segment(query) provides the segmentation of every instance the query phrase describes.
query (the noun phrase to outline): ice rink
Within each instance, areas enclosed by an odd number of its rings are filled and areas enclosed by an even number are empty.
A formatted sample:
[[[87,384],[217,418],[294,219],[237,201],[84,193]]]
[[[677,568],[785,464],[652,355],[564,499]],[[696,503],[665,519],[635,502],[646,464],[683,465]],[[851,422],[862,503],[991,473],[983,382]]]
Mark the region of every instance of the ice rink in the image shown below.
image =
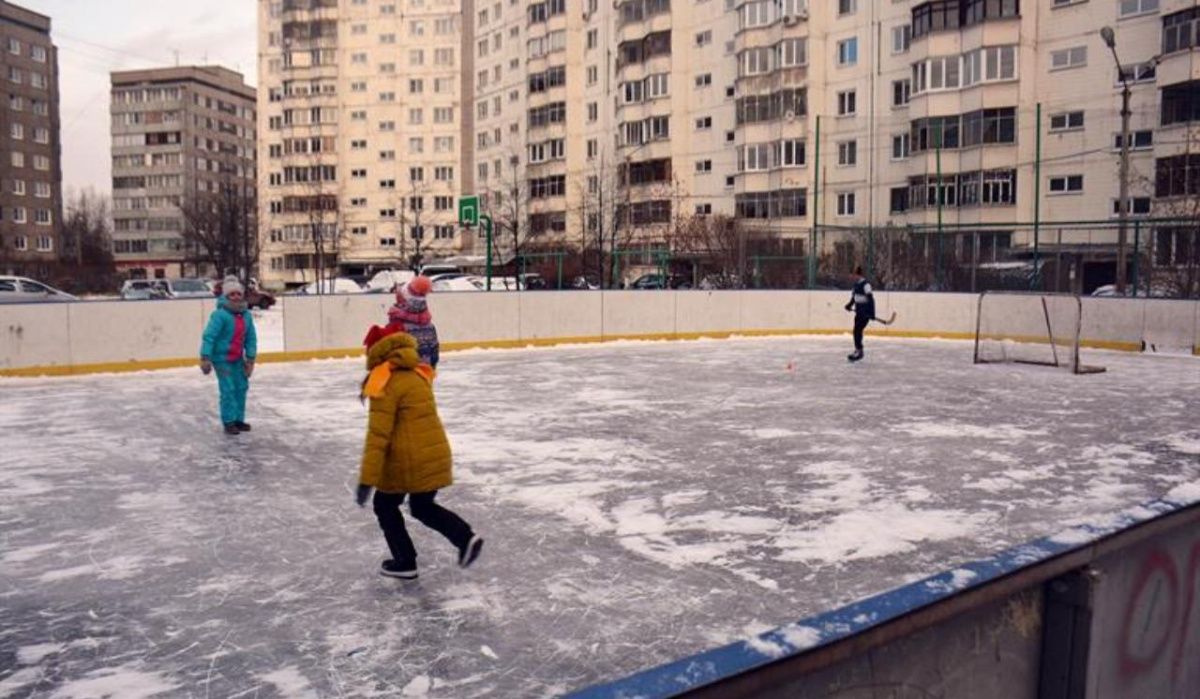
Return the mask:
[[[51,379],[0,379],[0,697],[120,697],[552,696],[750,635],[1162,495],[1200,477],[1200,359],[1091,352],[1084,359],[1109,371],[1085,377],[1043,367],[972,364],[970,343],[868,339],[865,363],[847,364],[848,337],[641,343],[445,354],[435,392],[455,453],[456,484],[438,496],[488,539],[477,566],[460,571],[445,540],[409,519],[421,566],[418,582],[399,582],[376,574],[386,550],[372,513],[351,501],[367,413],[356,397],[363,366],[352,360],[262,365],[251,384],[248,434],[227,438],[216,419],[216,381],[193,370]]]

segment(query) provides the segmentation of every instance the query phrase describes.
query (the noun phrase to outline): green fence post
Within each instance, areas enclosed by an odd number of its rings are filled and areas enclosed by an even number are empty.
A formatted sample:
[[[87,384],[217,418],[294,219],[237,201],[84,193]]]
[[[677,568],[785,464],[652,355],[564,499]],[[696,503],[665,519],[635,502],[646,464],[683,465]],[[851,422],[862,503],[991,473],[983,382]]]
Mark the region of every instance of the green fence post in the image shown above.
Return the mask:
[[[1140,242],[1140,221],[1134,220],[1133,258],[1132,276],[1133,296],[1137,296],[1139,281],[1139,262],[1140,256],[1139,252]],[[1123,201],[1120,205],[1127,205]]]

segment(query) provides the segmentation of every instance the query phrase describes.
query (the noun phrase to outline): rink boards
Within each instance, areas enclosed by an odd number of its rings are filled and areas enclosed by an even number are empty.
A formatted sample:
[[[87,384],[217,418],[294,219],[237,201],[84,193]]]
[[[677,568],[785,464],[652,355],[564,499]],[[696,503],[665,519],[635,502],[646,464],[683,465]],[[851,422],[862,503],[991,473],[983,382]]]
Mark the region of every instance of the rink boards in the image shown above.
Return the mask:
[[[676,339],[767,334],[827,334],[848,332],[850,317],[843,308],[849,296],[841,291],[587,291],[555,292],[438,293],[429,299],[445,349],[501,347],[633,339]],[[0,306],[0,375],[66,374],[154,369],[194,364],[203,328],[214,302],[186,299],[169,301],[124,301]],[[281,296],[282,338],[278,347],[261,346],[262,360],[275,361],[358,355],[367,327],[384,321],[391,295]],[[1083,347],[1136,351],[1200,352],[1200,302],[1139,299],[1083,299]],[[868,333],[910,337],[974,338],[978,296],[908,292],[876,293],[879,316],[899,314],[894,326],[873,326]]]
[[[1200,697],[1200,506],[1195,501],[1200,492],[1193,486],[1184,502],[1170,499],[1153,502],[1098,525],[1080,527],[1012,549],[850,605],[621,679],[574,692],[571,699],[652,699],[662,697],[837,697],[841,699],[952,697],[1023,699],[1158,697]]]

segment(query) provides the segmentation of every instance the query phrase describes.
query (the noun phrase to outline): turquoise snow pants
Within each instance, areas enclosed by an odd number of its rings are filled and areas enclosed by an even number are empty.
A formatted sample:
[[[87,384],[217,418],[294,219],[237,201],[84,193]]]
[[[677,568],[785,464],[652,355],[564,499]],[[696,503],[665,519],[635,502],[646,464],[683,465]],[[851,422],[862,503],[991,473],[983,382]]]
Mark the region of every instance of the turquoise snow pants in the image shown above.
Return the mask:
[[[245,374],[245,361],[227,362],[214,360],[213,365],[219,388],[221,421],[225,424],[245,421],[245,405],[249,382]]]

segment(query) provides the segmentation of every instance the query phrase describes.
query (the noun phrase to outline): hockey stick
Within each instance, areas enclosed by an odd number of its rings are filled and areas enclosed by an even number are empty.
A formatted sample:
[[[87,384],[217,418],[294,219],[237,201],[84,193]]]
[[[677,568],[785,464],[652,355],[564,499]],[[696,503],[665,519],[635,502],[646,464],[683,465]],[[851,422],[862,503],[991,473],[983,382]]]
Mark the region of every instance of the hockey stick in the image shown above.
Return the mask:
[[[883,319],[878,317],[874,317],[873,320],[874,320],[885,325],[891,325],[896,320],[897,314],[894,310],[891,315],[888,319]]]

